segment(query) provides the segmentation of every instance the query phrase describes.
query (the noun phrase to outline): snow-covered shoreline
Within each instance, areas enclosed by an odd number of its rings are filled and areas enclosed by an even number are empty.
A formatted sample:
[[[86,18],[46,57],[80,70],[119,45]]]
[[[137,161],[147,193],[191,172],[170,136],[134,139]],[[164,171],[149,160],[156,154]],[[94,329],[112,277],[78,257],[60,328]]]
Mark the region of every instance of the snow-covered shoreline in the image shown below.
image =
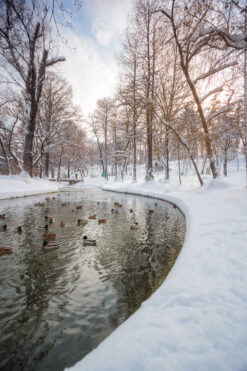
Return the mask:
[[[29,176],[22,174],[24,175],[18,176],[14,175],[10,176],[0,176],[0,200],[14,198],[24,197],[42,194],[58,192],[62,186],[55,182],[51,182],[47,180],[42,180],[39,178],[30,178]]]
[[[184,245],[174,266],[163,284],[147,301],[142,304],[141,308],[71,370],[99,371],[130,371],[138,370],[177,371],[192,370],[239,371],[247,369],[247,294],[246,290],[247,284],[246,262],[247,258],[247,197],[243,173],[229,179],[224,178],[209,181],[207,186],[190,191],[173,191],[160,184],[119,184],[102,186],[103,189],[139,194],[163,199],[177,204],[185,214],[187,231]]]
[[[247,191],[245,185],[244,168],[240,171],[234,170],[229,178],[220,178],[215,180],[205,179],[206,186],[200,188],[194,178],[183,180],[184,184],[179,186],[172,182],[162,183],[157,182],[146,183],[142,182],[134,184],[130,181],[108,184],[101,182],[102,189],[164,199],[176,204],[186,216],[186,235],[185,242],[174,266],[161,286],[130,318],[119,327],[92,352],[74,366],[71,370],[100,371],[150,371],[205,371],[243,371],[247,369],[247,271],[246,267],[247,257]],[[32,189],[36,192],[43,193],[47,190],[59,190],[61,185],[43,181],[18,178],[14,180],[9,177],[0,177],[0,199],[9,192],[14,198],[18,192],[31,193]],[[94,183],[90,181],[70,187],[70,189],[79,190],[91,186],[100,185],[96,178]],[[18,179],[20,189],[16,188],[17,184]]]

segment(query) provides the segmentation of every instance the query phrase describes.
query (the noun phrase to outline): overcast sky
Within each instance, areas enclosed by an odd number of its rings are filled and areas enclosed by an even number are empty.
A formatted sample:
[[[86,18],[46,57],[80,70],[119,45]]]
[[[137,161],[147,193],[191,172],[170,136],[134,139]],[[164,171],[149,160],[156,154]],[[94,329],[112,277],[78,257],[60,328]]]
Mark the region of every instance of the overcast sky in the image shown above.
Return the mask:
[[[66,57],[66,62],[63,63],[61,67],[65,77],[72,85],[74,97],[74,103],[81,106],[83,113],[87,114],[94,109],[97,99],[104,97],[110,96],[116,83],[117,69],[117,65],[115,59],[116,52],[121,49],[121,37],[126,25],[127,18],[134,0],[83,0],[83,4],[80,10],[73,11],[72,24],[71,29],[64,30],[70,48],[63,48],[62,54]],[[64,6],[71,4],[71,0],[66,0]]]

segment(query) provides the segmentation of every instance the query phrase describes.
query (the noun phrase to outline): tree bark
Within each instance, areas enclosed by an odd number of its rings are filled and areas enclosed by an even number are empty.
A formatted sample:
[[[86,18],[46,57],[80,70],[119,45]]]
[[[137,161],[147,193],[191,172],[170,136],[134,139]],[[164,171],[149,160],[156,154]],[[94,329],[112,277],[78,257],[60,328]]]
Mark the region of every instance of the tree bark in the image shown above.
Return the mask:
[[[64,147],[62,143],[62,146],[59,158],[58,173],[57,178],[57,182],[61,181],[60,180],[60,174],[61,164],[63,151]]]
[[[3,143],[1,138],[0,137],[0,142],[2,149],[4,158],[6,163],[7,171],[7,175],[11,174],[10,173],[10,168],[8,159],[4,144]]]
[[[50,156],[49,152],[46,152],[45,157],[45,177],[49,178],[49,170],[50,160]]]

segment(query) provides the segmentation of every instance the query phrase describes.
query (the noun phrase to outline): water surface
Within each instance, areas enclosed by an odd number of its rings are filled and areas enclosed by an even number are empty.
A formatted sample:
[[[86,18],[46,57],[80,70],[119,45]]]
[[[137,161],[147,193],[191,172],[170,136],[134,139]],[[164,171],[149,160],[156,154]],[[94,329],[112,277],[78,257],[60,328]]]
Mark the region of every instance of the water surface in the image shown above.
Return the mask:
[[[62,192],[52,199],[54,195],[43,196],[38,196],[21,199],[0,201],[0,214],[6,213],[7,232],[0,231],[0,246],[7,246],[13,248],[13,254],[0,257],[0,370],[60,370],[73,365],[93,349],[140,306],[163,281],[176,259],[184,240],[185,228],[183,215],[169,203],[147,198],[113,193],[90,189],[79,192]],[[45,215],[53,216],[56,222],[49,227],[50,231],[56,233],[61,246],[58,250],[44,252],[41,247],[43,231],[35,227],[45,223]],[[87,225],[78,227],[77,222],[78,218],[87,218],[95,212],[98,218],[106,218],[108,222],[99,225],[97,220],[90,220]],[[84,234],[97,240],[97,246],[84,246],[81,238]],[[122,204],[118,214],[110,213],[115,201]],[[10,229],[19,225],[23,226],[23,234],[15,233]],[[129,230],[134,221],[139,222],[137,230]],[[44,207],[34,205],[38,202],[46,202]],[[66,223],[65,227],[58,226],[62,220]],[[75,211],[78,205],[84,206],[81,210]],[[154,213],[150,214],[148,209],[153,209]],[[135,213],[129,213],[131,208]],[[66,206],[61,205],[66,202]]]

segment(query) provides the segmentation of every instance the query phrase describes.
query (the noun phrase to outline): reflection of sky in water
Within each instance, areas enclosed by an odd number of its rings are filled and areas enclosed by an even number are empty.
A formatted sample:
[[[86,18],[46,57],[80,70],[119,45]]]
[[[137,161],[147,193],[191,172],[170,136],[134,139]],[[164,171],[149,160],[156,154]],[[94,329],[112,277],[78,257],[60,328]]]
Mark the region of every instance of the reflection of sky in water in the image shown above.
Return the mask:
[[[0,205],[0,213],[7,213],[8,232],[0,232],[0,246],[8,246],[13,248],[13,254],[0,258],[0,345],[0,369],[49,370],[61,370],[74,364],[95,347],[132,313],[137,309],[140,305],[162,282],[176,258],[184,238],[184,221],[180,212],[169,204],[159,201],[156,208],[154,204],[155,200],[94,190],[87,190],[83,192],[61,193],[54,202],[51,195],[46,207],[33,206],[36,202],[45,200],[45,196],[30,197],[26,199],[2,201]],[[50,232],[57,233],[57,241],[62,244],[59,250],[44,252],[41,247],[43,230],[35,229],[37,225],[44,224],[45,215],[52,215],[57,222],[49,226]],[[77,219],[85,218],[97,212],[97,218],[107,218],[107,223],[98,225],[97,220],[89,220],[88,225],[77,227]],[[84,234],[97,240],[97,246],[83,246],[81,238]],[[114,201],[124,204],[117,214],[111,214]],[[21,235],[11,232],[11,228],[22,224],[24,230]],[[134,221],[138,222],[138,230],[129,230]],[[84,207],[77,212],[73,211],[80,203]],[[60,221],[67,222],[64,228],[59,226]],[[149,209],[156,210],[152,215],[148,213]],[[64,201],[68,203],[66,207],[60,206]],[[128,211],[133,208],[133,214]]]

